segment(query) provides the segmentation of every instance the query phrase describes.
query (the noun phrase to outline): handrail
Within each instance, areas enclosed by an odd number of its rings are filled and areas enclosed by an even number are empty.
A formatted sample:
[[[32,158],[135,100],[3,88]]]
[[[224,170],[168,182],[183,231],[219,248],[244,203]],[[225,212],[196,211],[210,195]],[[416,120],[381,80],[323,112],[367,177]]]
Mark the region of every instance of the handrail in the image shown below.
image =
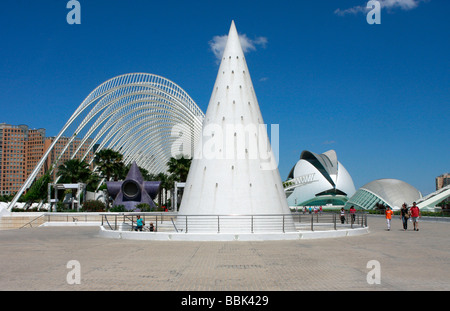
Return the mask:
[[[171,219],[172,223],[176,232],[179,232],[177,228],[173,219],[172,217]]]
[[[177,213],[170,213],[166,212],[162,213],[141,212],[125,213],[102,213],[103,218],[113,217],[117,220],[118,217],[123,217],[128,219],[137,215],[145,217],[151,216],[156,217],[156,223],[158,223],[158,216],[163,215],[176,216],[169,219],[175,233],[182,232],[186,233],[193,232],[214,232],[219,233],[242,232],[247,232],[251,233],[276,231],[286,233],[301,230],[330,230],[336,230],[343,227],[354,229],[356,226],[367,227],[367,216],[365,212],[358,211],[353,219],[350,214],[346,213],[345,222],[339,216],[339,211],[333,211],[331,212],[326,212],[306,214],[296,212],[288,214],[258,214],[254,215],[246,214],[212,215],[214,214],[202,215],[181,215]],[[164,222],[161,216],[161,224]],[[166,226],[166,230],[171,228]],[[132,226],[134,221],[132,219]]]
[[[48,218],[47,222],[52,222],[52,217],[59,218],[65,218],[65,221],[60,219],[58,219],[58,221],[67,222],[88,222],[87,217],[90,216],[96,217],[101,217],[100,213],[63,213],[57,212],[59,213],[49,212],[43,212],[42,214],[32,219],[32,220],[21,226],[17,228],[20,229],[24,228],[28,226],[33,227],[32,224],[36,222],[38,220],[42,218],[47,217]],[[26,217],[26,213],[22,213],[25,215]],[[84,215],[84,219],[83,221],[83,217]]]
[[[110,229],[113,230],[106,216],[105,219]],[[103,216],[102,218],[102,226],[103,224]]]
[[[41,218],[46,216],[46,214],[43,214],[39,216],[30,221],[24,225],[18,228],[21,229],[27,226],[28,225],[30,225],[31,228],[32,226],[31,224]]]

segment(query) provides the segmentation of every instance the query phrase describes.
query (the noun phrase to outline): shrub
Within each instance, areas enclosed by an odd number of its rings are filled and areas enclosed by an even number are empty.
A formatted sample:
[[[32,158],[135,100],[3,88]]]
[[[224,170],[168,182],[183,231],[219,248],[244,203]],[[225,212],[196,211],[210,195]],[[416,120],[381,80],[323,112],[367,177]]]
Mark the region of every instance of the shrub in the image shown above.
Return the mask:
[[[142,212],[150,212],[151,210],[151,208],[149,204],[145,203],[141,203],[136,205],[136,209],[138,209]]]
[[[103,202],[96,200],[87,200],[83,205],[83,211],[90,212],[104,212],[105,210],[105,205]]]
[[[117,205],[113,206],[110,210],[110,212],[126,212],[125,207],[124,205]]]

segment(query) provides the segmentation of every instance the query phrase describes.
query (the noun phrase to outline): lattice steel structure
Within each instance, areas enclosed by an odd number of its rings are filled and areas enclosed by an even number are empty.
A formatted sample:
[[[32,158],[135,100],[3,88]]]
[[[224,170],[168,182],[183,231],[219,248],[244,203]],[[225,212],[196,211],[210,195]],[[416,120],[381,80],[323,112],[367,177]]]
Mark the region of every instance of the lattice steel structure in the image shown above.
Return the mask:
[[[58,158],[62,156],[68,149],[72,141],[76,138],[81,140],[80,147],[72,152],[71,158],[75,158],[80,151],[81,146],[91,138],[90,145],[85,154],[78,157],[84,160],[91,149],[96,147],[96,152],[106,147],[119,152],[123,155],[125,165],[134,161],[141,167],[146,169],[151,173],[166,172],[166,164],[171,157],[183,152],[192,155],[194,146],[201,135],[204,114],[188,94],[178,85],[163,77],[145,73],[132,73],[115,77],[105,82],[92,91],[76,110],[61,130],[10,204],[8,209],[12,208],[25,190],[31,186],[50,153],[61,137],[70,137]],[[55,160],[53,166],[59,161]]]

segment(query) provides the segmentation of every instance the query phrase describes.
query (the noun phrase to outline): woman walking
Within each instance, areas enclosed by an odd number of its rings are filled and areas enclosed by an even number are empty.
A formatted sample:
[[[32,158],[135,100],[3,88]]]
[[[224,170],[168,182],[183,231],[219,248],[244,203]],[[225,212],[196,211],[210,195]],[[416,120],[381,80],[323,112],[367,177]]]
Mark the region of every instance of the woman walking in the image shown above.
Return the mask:
[[[402,207],[400,211],[401,211],[401,217],[403,225],[403,229],[406,231],[407,230],[408,220],[410,216],[410,213],[406,204],[407,203],[403,203]]]

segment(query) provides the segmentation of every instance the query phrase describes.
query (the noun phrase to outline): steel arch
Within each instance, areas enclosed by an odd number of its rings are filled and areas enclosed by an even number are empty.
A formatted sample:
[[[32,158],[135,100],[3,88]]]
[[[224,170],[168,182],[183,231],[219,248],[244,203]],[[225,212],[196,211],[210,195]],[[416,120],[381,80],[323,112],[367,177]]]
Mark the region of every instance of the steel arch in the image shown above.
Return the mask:
[[[70,155],[73,159],[79,152],[88,139],[91,139],[89,147],[80,157],[84,160],[95,145],[99,144],[97,151],[106,147],[123,153],[125,165],[134,161],[141,167],[145,168],[151,173],[158,173],[167,171],[166,164],[171,157],[172,147],[175,142],[180,142],[193,148],[196,141],[200,138],[204,116],[202,111],[192,99],[180,86],[165,78],[157,75],[144,73],[130,73],[115,77],[103,83],[91,92],[75,111],[63,127],[7,208],[10,210],[16,203],[18,199],[26,189],[30,187],[44,164],[47,158],[62,136],[70,138],[50,168],[52,172],[59,159],[66,151],[76,137],[80,138],[80,146]],[[181,138],[173,136],[172,129],[177,126],[187,133]]]

